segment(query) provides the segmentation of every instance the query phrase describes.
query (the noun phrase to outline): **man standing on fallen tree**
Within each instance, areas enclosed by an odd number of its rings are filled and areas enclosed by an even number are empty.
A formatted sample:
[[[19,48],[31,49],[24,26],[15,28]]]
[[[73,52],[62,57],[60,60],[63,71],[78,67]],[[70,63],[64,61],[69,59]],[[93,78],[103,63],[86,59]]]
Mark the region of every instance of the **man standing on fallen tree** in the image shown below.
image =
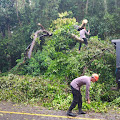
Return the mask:
[[[73,116],[74,117],[77,115],[73,113],[72,114],[72,109],[76,107],[77,103],[78,104],[78,108],[79,110],[78,114],[86,114],[86,113],[82,111],[82,98],[81,91],[80,90],[81,86],[86,85],[86,99],[89,105],[90,103],[89,94],[89,90],[91,81],[94,82],[95,82],[99,79],[99,75],[97,74],[92,74],[92,76],[90,77],[86,76],[82,76],[77,78],[72,81],[70,85],[71,85],[71,88],[73,96],[73,100],[70,107],[69,108],[67,114],[69,116]]]
[[[80,31],[80,38],[84,40],[84,43],[87,47],[88,41],[87,43],[87,39],[85,35],[85,34],[89,35],[90,31],[89,29],[87,33],[86,27],[85,27],[88,22],[87,18],[86,20],[85,18],[82,22],[81,26],[79,27],[78,31]],[[80,42],[79,49],[79,53],[81,48],[82,43]]]

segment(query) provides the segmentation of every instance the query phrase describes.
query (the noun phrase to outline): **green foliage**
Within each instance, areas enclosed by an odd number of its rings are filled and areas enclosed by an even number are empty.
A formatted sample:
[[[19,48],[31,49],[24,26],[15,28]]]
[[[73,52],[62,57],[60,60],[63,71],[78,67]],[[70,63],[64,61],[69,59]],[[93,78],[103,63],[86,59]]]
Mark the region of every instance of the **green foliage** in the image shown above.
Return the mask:
[[[61,81],[57,79],[55,79],[52,81],[49,79],[41,77],[23,76],[21,76],[10,74],[7,76],[0,77],[0,85],[1,83],[0,90],[0,100],[12,101],[13,102],[17,103],[32,104],[41,105],[50,109],[63,110],[67,110],[69,107],[72,101],[72,94],[71,94],[69,86],[68,87],[67,82],[61,83]],[[104,84],[102,85],[98,83],[97,84],[93,84],[91,85],[90,92],[91,104],[87,104],[86,101],[83,96],[83,109],[86,111],[105,112],[107,112],[108,108],[112,105],[112,106],[115,105],[119,106],[119,98],[117,98],[110,103],[101,101],[100,97],[103,93]],[[86,95],[85,94],[85,86],[83,86],[82,90],[81,88],[82,96]],[[77,110],[77,107],[74,109]]]
[[[36,101],[44,104],[44,105],[52,102],[51,106],[52,104],[54,107],[54,101],[52,100],[57,100],[59,95],[63,99],[68,95],[64,92],[68,89],[67,85],[63,84],[59,84],[59,80],[56,84],[56,82],[51,82],[49,79],[45,80],[43,79],[45,78],[39,77],[23,76],[19,76],[11,74],[9,74],[8,77],[4,77],[6,76],[0,78],[0,85],[1,83],[0,90],[0,100],[10,100],[14,102],[19,103],[24,102],[22,103],[27,103],[32,102],[30,103],[35,103]]]
[[[120,37],[119,33],[120,29],[119,23],[120,15],[119,16],[120,11],[119,4],[118,0],[114,1],[115,0],[110,0],[105,3],[104,0],[95,1],[91,0],[87,7],[87,1],[83,0],[79,1],[80,0],[66,0],[64,3],[64,0],[41,0],[21,1],[1,0],[0,5],[0,44],[1,42],[0,49],[1,53],[0,54],[0,62],[1,60],[0,68],[2,72],[5,72],[12,68],[12,67],[16,65],[16,59],[20,58],[20,54],[25,51],[24,50],[30,43],[31,42],[30,35],[37,29],[37,24],[38,22],[42,24],[45,28],[49,28],[49,27],[52,22],[52,21],[57,19],[58,24],[54,24],[54,28],[52,25],[52,29],[56,30],[56,28],[64,24],[60,24],[62,22],[66,24],[66,19],[64,18],[69,18],[75,17],[77,22],[78,21],[81,25],[81,21],[85,18],[88,19],[90,28],[91,30],[91,36],[96,36],[97,34],[100,38],[105,39],[105,38],[110,40],[112,39],[116,39]],[[70,21],[71,20],[73,26],[73,20],[71,19],[67,19]],[[62,20],[60,23],[59,20]],[[63,18],[65,19],[61,19],[59,18]]]
[[[104,78],[106,80],[105,83],[109,80],[113,79],[115,68],[115,63],[114,61],[116,56],[114,55],[115,51],[112,45],[109,41],[104,41],[98,40],[98,37],[91,37],[88,41],[89,43],[86,49],[83,44],[80,55],[77,51],[79,43],[78,44],[75,40],[71,39],[69,34],[72,32],[78,35],[79,33],[74,29],[74,25],[77,24],[75,18],[71,19],[67,18],[60,18],[56,20],[55,20],[51,26],[51,30],[53,34],[53,36],[45,40],[45,44],[43,47],[42,51],[37,50],[37,53],[34,53],[33,56],[27,63],[24,67],[25,74],[28,73],[28,74],[37,75],[41,74],[50,75],[55,75],[60,77],[62,76],[69,81],[70,81],[74,78],[79,76],[83,74],[89,74],[89,75],[95,72],[99,73],[101,76],[100,82],[102,83]],[[111,85],[113,84],[112,82]]]
[[[120,106],[120,97],[117,98],[111,102],[114,104]]]
[[[107,102],[116,103],[114,104],[119,105],[119,102],[117,102],[118,96],[120,95],[119,92],[115,93],[115,92],[110,90],[110,89],[114,84],[115,86],[115,61],[116,57],[115,54],[115,50],[111,43],[109,40],[103,41],[99,39],[98,40],[98,36],[90,37],[88,41],[88,45],[89,46],[85,47],[84,43],[79,54],[78,49],[79,43],[74,40],[70,38],[70,33],[73,33],[77,35],[80,34],[74,29],[74,25],[78,23],[76,21],[73,17],[73,19],[65,18],[58,18],[57,20],[53,21],[53,24],[52,24],[50,29],[53,34],[54,35],[50,37],[46,39],[45,38],[45,43],[42,50],[43,51],[37,50],[36,54],[34,51],[32,58],[28,60],[27,61],[19,70],[18,74],[27,74],[35,76],[44,76],[47,80],[49,77],[49,81],[45,81],[44,85],[42,81],[36,80],[39,82],[35,82],[25,78],[20,84],[24,84],[20,86],[20,90],[22,90],[25,94],[26,98],[24,97],[25,98],[21,101],[27,101],[32,102],[40,100],[43,104],[43,106],[50,107],[48,108],[62,109],[66,110],[69,106],[72,100],[72,96],[68,90],[69,90],[68,85],[73,79],[82,75],[86,75],[90,76],[93,73],[97,73],[101,76],[100,77],[98,82],[94,84],[91,84],[90,93],[91,103],[89,106],[86,102],[85,97],[83,97],[83,108],[86,110],[91,110],[97,112],[107,112],[107,108],[110,104]],[[82,91],[82,95],[85,96],[85,92],[86,88],[84,87],[80,90]],[[34,88],[36,88],[37,93],[32,92]],[[34,83],[36,87],[35,87],[31,86],[34,85]],[[18,60],[18,64],[20,61],[22,60]],[[42,87],[39,87],[39,83],[40,85]],[[41,89],[41,91],[38,90]]]
[[[98,101],[92,101],[91,104],[85,104],[87,103],[83,102],[83,109],[88,110],[86,111],[91,111],[104,113],[108,111],[108,107],[109,107],[107,102],[105,103],[100,102],[102,101],[96,102]]]
[[[26,76],[20,76],[9,74],[8,77],[0,77],[0,100],[10,100],[14,102],[39,103],[43,103],[43,105],[51,108],[60,109],[68,109],[72,99],[69,89],[68,84],[75,78],[82,75],[90,75],[95,72],[100,75],[100,79],[96,84],[92,84],[90,89],[91,105],[86,104],[85,98],[83,98],[83,108],[87,110],[92,110],[98,112],[107,112],[106,107],[110,101],[112,105],[119,105],[119,92],[110,91],[111,86],[115,85],[115,51],[110,41],[113,38],[119,38],[119,33],[120,29],[119,22],[120,15],[119,2],[115,3],[111,0],[104,4],[103,0],[95,1],[90,2],[87,10],[87,5],[85,0],[66,0],[66,3],[62,0],[42,0],[37,0],[35,1],[31,0],[32,4],[30,5],[29,1],[24,1],[24,3],[21,1],[16,1],[18,5],[15,4],[15,2],[8,0],[2,0],[0,4],[0,47],[0,71],[5,72],[12,68],[17,62],[17,65],[9,72],[21,75],[44,76],[45,78]],[[37,45],[32,54],[32,58],[27,60],[25,64],[21,64],[24,58],[24,56],[20,54],[23,53],[25,49],[31,42],[30,35],[37,29],[37,23],[39,22],[47,28],[50,26],[50,30],[54,35],[41,41],[37,40]],[[83,43],[80,54],[78,52],[79,43],[71,38],[70,34],[73,33],[79,36],[79,32],[74,29],[74,25],[78,25],[84,18],[88,19],[91,30],[91,36],[88,41],[89,42],[87,48]],[[85,95],[85,87],[83,87],[82,94]],[[106,4],[107,6],[108,9],[105,9]],[[99,38],[105,39],[104,41]],[[111,4],[113,5],[111,10]],[[40,44],[43,42],[45,44]]]

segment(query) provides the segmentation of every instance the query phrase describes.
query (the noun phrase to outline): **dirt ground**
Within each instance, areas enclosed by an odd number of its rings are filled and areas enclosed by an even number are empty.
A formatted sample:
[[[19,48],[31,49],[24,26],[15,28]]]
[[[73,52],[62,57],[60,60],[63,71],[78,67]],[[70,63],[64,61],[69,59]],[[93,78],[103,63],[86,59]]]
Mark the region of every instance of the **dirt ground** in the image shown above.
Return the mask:
[[[73,117],[69,117],[66,115],[66,111],[53,110],[49,110],[46,108],[45,108],[38,106],[34,106],[26,105],[16,104],[9,102],[1,101],[0,104],[0,120],[71,120],[72,118]],[[87,114],[83,115],[78,115],[78,116],[72,119],[77,120],[120,120],[120,112],[116,110],[111,110],[107,113],[101,113],[87,112]]]

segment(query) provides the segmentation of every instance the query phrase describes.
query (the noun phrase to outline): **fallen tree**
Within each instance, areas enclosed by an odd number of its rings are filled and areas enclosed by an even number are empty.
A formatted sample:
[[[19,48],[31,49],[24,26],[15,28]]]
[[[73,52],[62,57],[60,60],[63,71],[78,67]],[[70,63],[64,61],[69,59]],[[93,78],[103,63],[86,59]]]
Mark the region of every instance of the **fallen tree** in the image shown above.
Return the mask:
[[[40,39],[43,37],[48,36],[52,36],[52,33],[46,30],[45,29],[39,22],[38,24],[41,28],[41,29],[36,31],[34,34],[33,40],[29,46],[27,47],[25,51],[26,51],[25,61],[27,57],[28,58],[30,59],[31,57],[31,53],[32,55],[33,48],[35,44],[35,42],[37,38]],[[39,37],[39,33],[46,33],[44,34],[40,36]]]
[[[70,33],[71,37],[72,39],[73,37],[73,39],[83,43],[85,41],[83,39],[72,33],[71,35]]]
[[[52,36],[52,33],[46,30],[45,29],[39,22],[38,24],[41,28],[41,29],[36,31],[33,36],[33,40],[28,46],[25,50],[23,61],[19,63],[8,72],[16,71],[21,65],[25,63],[28,58],[30,59],[32,54],[33,49],[35,45],[35,43],[37,39],[41,40],[43,37],[48,36]],[[39,33],[42,33],[42,35],[39,35]]]

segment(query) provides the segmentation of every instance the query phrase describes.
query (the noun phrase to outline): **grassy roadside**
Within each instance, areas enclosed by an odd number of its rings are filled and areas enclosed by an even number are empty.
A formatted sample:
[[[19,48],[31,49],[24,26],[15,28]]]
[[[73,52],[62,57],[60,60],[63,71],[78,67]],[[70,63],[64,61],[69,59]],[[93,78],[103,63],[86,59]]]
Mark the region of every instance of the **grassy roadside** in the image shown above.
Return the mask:
[[[0,77],[0,85],[1,83],[0,90],[0,100],[11,101],[15,103],[31,104],[36,105],[42,106],[46,107],[50,109],[61,110],[67,110],[70,105],[71,101],[72,101],[72,97],[69,85],[66,82],[62,83],[61,83],[59,79],[55,78],[57,79],[52,80],[45,78],[43,76],[35,77],[27,76],[22,76],[10,74],[8,76],[4,76]],[[91,93],[90,95],[91,97],[91,104],[87,104],[84,98],[85,92],[85,88],[84,86],[82,90],[83,98],[83,109],[86,111],[103,112],[103,113],[108,111],[110,108],[120,111],[119,104],[120,104],[119,99],[120,99],[119,97],[111,102],[103,101],[100,98],[101,94],[102,94],[100,89],[96,89],[96,91],[98,94],[97,96],[95,92],[94,91],[94,85],[92,84],[90,89]],[[99,88],[103,85],[98,84],[97,87]],[[77,108],[78,107],[74,108],[77,109]],[[93,97],[94,95],[94,99]]]

